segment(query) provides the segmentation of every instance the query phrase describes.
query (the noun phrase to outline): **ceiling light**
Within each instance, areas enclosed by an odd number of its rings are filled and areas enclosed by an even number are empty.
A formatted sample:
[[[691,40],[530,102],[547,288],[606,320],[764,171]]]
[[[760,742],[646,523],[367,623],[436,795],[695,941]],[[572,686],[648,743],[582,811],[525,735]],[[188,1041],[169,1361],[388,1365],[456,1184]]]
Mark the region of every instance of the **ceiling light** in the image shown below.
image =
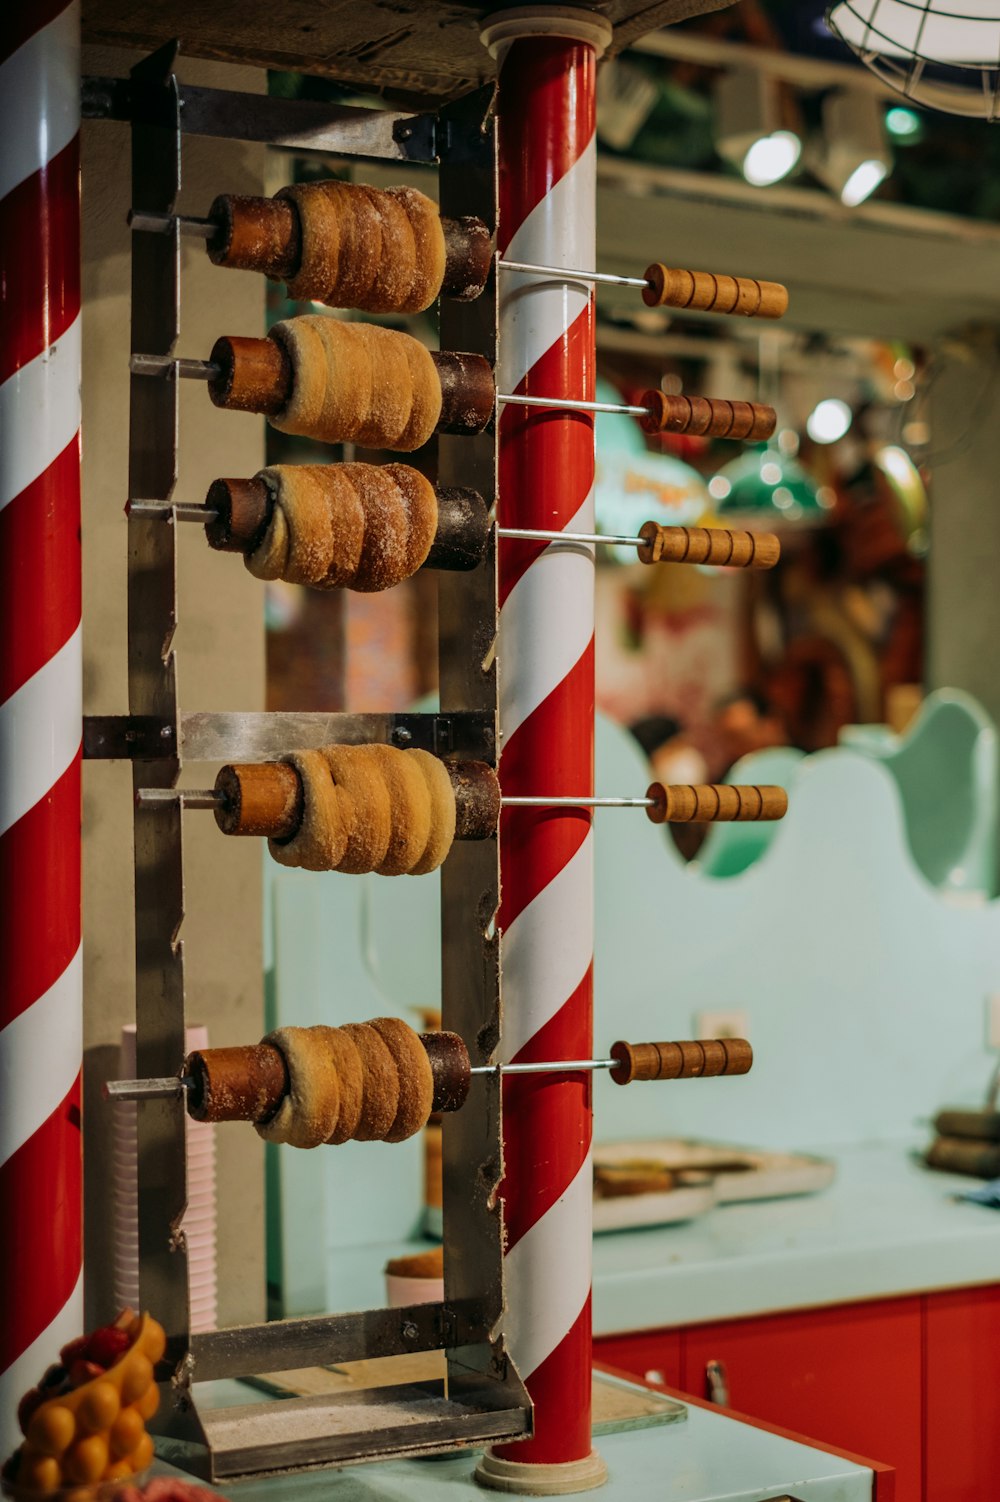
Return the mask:
[[[739,168],[748,182],[755,186],[765,186],[780,181],[793,170],[801,154],[801,140],[796,133],[783,127],[780,110],[780,96],[777,81],[753,69],[739,69],[722,75],[716,86],[716,144],[718,153]]]
[[[886,111],[885,124],[890,135],[899,143],[909,145],[921,140],[924,133],[924,124],[919,114],[905,107],[895,106]]]
[[[805,525],[826,520],[823,504],[818,501],[816,486],[797,460],[777,454],[773,448],[761,445],[748,448],[741,456],[725,465],[714,477],[709,487],[711,495],[719,497],[718,512],[720,519],[739,517],[747,525],[764,527],[794,523]],[[719,480],[729,485],[728,495],[720,496]]]
[[[817,173],[849,208],[857,206],[871,195],[890,172],[892,161],[885,134],[882,107],[879,101],[871,95],[857,90],[834,90],[823,101],[824,144],[815,166]]]
[[[807,420],[806,425],[807,433],[814,443],[825,444],[836,442],[846,434],[851,425],[853,415],[850,406],[842,400],[835,398],[829,398],[819,401]]]
[[[930,0],[845,0],[828,8],[826,18],[829,29],[850,47],[874,74],[909,99],[946,112],[989,119],[997,119],[1000,82],[1000,0]]]

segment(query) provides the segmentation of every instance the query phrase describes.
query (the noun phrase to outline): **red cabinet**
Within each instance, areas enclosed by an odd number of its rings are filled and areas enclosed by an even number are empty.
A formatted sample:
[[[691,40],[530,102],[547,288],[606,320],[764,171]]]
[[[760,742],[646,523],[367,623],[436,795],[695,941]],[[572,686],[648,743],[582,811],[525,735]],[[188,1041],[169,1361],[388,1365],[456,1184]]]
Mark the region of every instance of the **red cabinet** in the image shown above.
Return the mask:
[[[990,1502],[1000,1494],[1000,1287],[958,1290],[929,1296],[926,1301],[925,1334],[927,1423],[925,1461],[925,1496],[928,1502]]]
[[[709,1363],[722,1363],[731,1408],[840,1449],[872,1457],[896,1468],[896,1502],[993,1502],[1000,1490],[1000,1286],[907,1297],[598,1339],[597,1359],[653,1381],[652,1373],[662,1373],[666,1384],[703,1399],[707,1396],[706,1371]]]

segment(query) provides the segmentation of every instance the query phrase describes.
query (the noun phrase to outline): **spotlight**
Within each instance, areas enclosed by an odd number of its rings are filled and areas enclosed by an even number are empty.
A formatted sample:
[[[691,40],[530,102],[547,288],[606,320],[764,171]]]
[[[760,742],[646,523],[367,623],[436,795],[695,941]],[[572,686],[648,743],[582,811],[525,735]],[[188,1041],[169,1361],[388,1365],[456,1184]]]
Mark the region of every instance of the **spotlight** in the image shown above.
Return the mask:
[[[893,0],[841,0],[827,9],[826,19],[829,29],[852,49],[870,71],[909,100],[950,113],[996,120],[1000,85],[1000,2],[993,0]],[[904,111],[894,108],[888,128],[894,133]],[[910,141],[918,137],[909,127],[904,133]]]
[[[874,96],[860,91],[836,90],[826,96],[823,105],[824,147],[816,164],[816,171],[847,207],[857,206],[871,195],[890,172],[892,163],[886,140],[881,104]]]
[[[716,85],[716,145],[720,154],[739,168],[748,182],[755,186],[766,186],[780,181],[793,170],[801,154],[801,140],[795,132],[781,127],[779,88],[774,80],[752,69],[740,69],[723,75]]]
[[[835,398],[830,398],[819,401],[806,422],[806,431],[814,443],[825,444],[836,442],[846,434],[851,425],[853,415],[850,406],[842,400]]]

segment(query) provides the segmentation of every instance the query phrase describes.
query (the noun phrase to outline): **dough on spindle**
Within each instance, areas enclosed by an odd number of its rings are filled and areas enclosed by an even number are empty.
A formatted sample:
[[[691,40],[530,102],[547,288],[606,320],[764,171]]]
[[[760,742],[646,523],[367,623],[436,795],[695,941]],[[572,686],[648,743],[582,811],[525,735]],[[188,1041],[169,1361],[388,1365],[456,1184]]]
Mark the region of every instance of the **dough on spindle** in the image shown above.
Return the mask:
[[[276,1047],[284,1058],[288,1074],[289,1088],[276,1113],[269,1121],[256,1124],[257,1133],[267,1141],[287,1144],[301,1148],[313,1148],[327,1141],[336,1129],[340,1106],[340,1082],[333,1055],[326,1041],[326,1035],[334,1030],[324,1027],[285,1027],[270,1033],[263,1041]]]
[[[412,752],[385,745],[375,745],[370,748],[386,785],[390,801],[391,832],[387,852],[377,869],[378,874],[389,876],[408,874],[421,858],[430,838],[432,810],[426,779],[421,769],[414,761]]]
[[[287,353],[294,374],[286,406],[270,420],[280,430],[331,442],[355,442],[371,447],[409,451],[427,443],[440,417],[442,387],[428,349],[407,334],[375,326],[308,314],[276,324],[269,333]]]
[[[291,298],[323,302],[332,307],[353,308],[376,312],[417,312],[426,309],[439,294],[445,270],[445,242],[438,208],[430,199],[413,188],[378,189],[364,185],[331,181],[285,187],[277,196],[295,202],[300,222],[301,255],[299,269],[287,285]]]
[[[414,238],[413,276],[405,304],[400,305],[400,311],[415,312],[424,310],[438,297],[444,277],[446,261],[446,248],[439,209],[430,199],[415,189],[403,186],[385,190],[385,196],[398,200],[405,208]]]
[[[399,1103],[400,1083],[396,1063],[383,1037],[368,1023],[345,1024],[343,1030],[355,1044],[361,1059],[363,1074],[362,1108],[358,1124],[353,1134],[354,1140],[365,1141],[383,1140],[395,1121]]]
[[[438,868],[447,856],[454,841],[456,822],[455,792],[446,767],[439,758],[423,750],[414,748],[404,753],[416,763],[423,773],[431,800],[431,826],[428,842],[421,857],[411,869],[411,875],[426,874]]]
[[[348,478],[360,495],[364,519],[364,536],[359,564],[352,581],[352,587],[359,592],[378,592],[396,585],[408,576],[409,517],[404,497],[397,482],[387,470],[373,465],[346,465]]]
[[[261,471],[257,477],[264,481],[273,497],[270,522],[258,548],[244,560],[250,572],[264,579],[280,578],[292,583],[316,585],[326,577],[334,551],[334,528],[322,466],[274,466]]]
[[[335,868],[350,874],[362,874],[378,870],[388,853],[392,824],[389,792],[376,755],[371,756],[374,747],[331,745],[321,750],[331,773],[346,832],[346,847]]]
[[[337,464],[324,467],[324,484],[331,516],[333,547],[329,569],[321,584],[322,588],[352,587],[361,558],[366,526],[363,498],[348,472],[352,466]]]
[[[389,1142],[400,1142],[420,1131],[427,1123],[433,1105],[433,1076],[428,1055],[415,1031],[403,1020],[393,1017],[373,1018],[370,1025],[383,1038],[395,1062],[399,1079],[399,1096],[396,1116],[384,1139]]]
[[[338,1074],[340,1090],[340,1108],[336,1126],[326,1141],[332,1145],[339,1145],[352,1138],[360,1122],[363,1103],[364,1071],[361,1057],[356,1044],[343,1027],[329,1029],[327,1043]]]
[[[412,466],[394,463],[385,466],[385,473],[392,477],[401,492],[409,526],[409,531],[406,554],[406,577],[414,575],[425,561],[436,536],[438,521],[437,493],[428,479]]]
[[[269,852],[279,864],[316,871],[337,870],[348,848],[348,833],[339,797],[332,778],[327,757],[322,751],[307,750],[290,753],[281,759],[295,767],[303,786],[303,810],[300,825],[295,834],[285,841],[269,839]]]

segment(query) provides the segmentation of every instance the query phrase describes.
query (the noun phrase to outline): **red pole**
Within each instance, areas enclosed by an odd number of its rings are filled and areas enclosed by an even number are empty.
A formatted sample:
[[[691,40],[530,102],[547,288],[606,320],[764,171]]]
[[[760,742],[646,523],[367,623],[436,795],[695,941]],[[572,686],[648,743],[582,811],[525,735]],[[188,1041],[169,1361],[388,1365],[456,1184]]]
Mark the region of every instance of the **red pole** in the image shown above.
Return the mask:
[[[79,431],[80,421],[79,5],[58,0],[9,6],[0,30],[0,424],[0,1028],[0,1201],[7,1215],[0,1243],[0,1456],[20,1441],[15,1418],[18,1399],[82,1325],[82,1240],[80,1078],[82,1040],[80,873],[81,602]]]
[[[484,1484],[536,1493],[590,1489],[605,1480],[604,1464],[591,1448],[591,1077],[583,1075],[509,1077],[503,1093],[506,1328],[509,1349],[534,1403],[534,1438],[487,1454],[477,1475]],[[484,39],[501,61],[499,105],[499,248],[507,259],[575,269],[593,268],[595,256],[595,63],[612,30],[603,18],[563,6],[537,6],[499,14],[485,22]],[[499,551],[501,782],[505,794],[587,795],[593,792],[594,678],[594,549],[574,544],[507,541]],[[589,810],[507,809],[501,820],[503,1031],[499,1055],[505,1062],[590,1057],[592,1052],[593,834]],[[503,526],[593,531],[594,430],[592,414],[506,407],[499,422],[499,519]],[[590,284],[501,272],[499,390],[593,400],[595,349],[593,293]]]

